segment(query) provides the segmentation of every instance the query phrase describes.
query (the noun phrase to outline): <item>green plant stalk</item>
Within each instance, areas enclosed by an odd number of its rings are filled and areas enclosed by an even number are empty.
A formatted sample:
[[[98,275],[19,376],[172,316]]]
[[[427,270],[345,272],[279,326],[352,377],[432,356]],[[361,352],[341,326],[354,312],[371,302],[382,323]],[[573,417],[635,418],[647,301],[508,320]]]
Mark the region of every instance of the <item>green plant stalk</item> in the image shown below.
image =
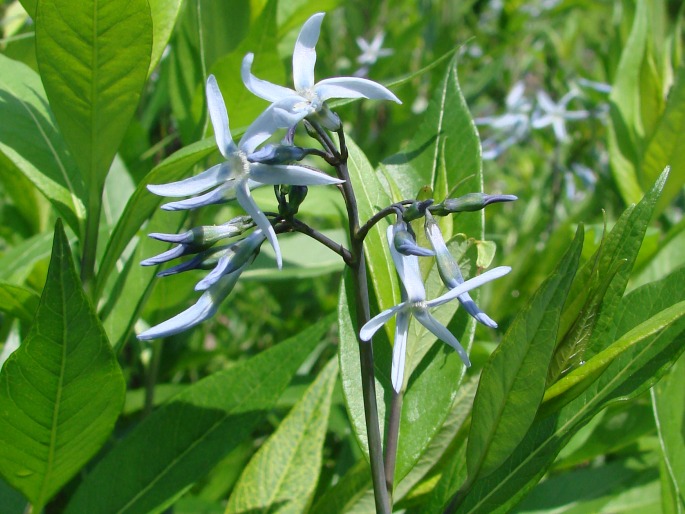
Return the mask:
[[[94,281],[96,257],[102,201],[103,187],[94,186],[90,188],[88,205],[82,251],[81,260],[80,278],[84,289],[88,297],[94,301],[95,287]]]
[[[387,426],[387,431],[384,466],[386,477],[386,485],[389,497],[392,499],[394,484],[394,479],[397,455],[398,442],[399,438],[399,431],[403,399],[403,390],[398,393],[393,391],[390,413]]]

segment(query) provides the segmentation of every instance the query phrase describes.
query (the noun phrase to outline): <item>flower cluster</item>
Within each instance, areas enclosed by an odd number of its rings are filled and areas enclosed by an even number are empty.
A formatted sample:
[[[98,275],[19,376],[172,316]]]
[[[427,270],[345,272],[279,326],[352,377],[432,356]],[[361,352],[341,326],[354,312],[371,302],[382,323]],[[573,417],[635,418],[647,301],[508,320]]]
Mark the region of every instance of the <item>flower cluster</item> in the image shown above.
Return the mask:
[[[495,268],[475,277],[465,281],[456,261],[449,252],[439,227],[430,212],[426,209],[424,229],[432,250],[425,249],[418,246],[403,220],[387,228],[387,236],[390,252],[400,280],[401,290],[401,303],[378,314],[361,328],[360,334],[361,340],[368,341],[391,317],[396,316],[395,334],[393,348],[391,379],[393,389],[399,393],[403,386],[409,322],[412,316],[434,335],[455,349],[466,366],[471,366],[468,354],[454,335],[430,314],[429,309],[442,305],[456,298],[470,315],[486,326],[496,329],[497,325],[492,319],[479,309],[469,294],[470,290],[507,274],[512,269],[504,266]],[[437,267],[441,278],[448,291],[435,299],[427,300],[425,288],[419,266],[418,256],[435,256]],[[508,201],[516,198],[512,197],[499,200]]]
[[[481,117],[474,120],[477,125],[488,126],[492,129],[493,134],[482,142],[483,152],[483,159],[492,160],[500,156],[505,150],[526,138],[531,131],[548,127],[552,127],[557,142],[561,144],[570,141],[566,125],[567,121],[575,121],[589,118],[593,113],[587,110],[568,110],[568,104],[581,94],[577,89],[572,89],[557,102],[553,101],[548,93],[543,90],[538,91],[534,102],[525,96],[525,86],[523,82],[519,81],[511,88],[505,100],[506,111],[503,115]],[[586,81],[581,84],[596,84]]]
[[[139,334],[138,339],[151,339],[167,336],[186,330],[211,317],[220,303],[231,291],[240,275],[256,256],[263,242],[267,240],[274,250],[278,267],[282,268],[282,257],[274,227],[282,219],[264,213],[252,198],[251,190],[265,185],[290,186],[303,200],[307,185],[340,185],[344,180],[305,166],[293,164],[314,151],[289,145],[259,147],[280,129],[293,130],[298,123],[305,119],[332,131],[342,130],[340,119],[325,103],[332,98],[364,98],[390,100],[400,103],[396,96],[385,87],[370,80],[354,77],[337,77],[314,82],[315,50],[324,14],[319,12],[307,20],[299,33],[293,55],[293,77],[295,90],[257,79],[251,72],[254,54],[247,54],[242,62],[241,74],[245,87],[254,94],[273,103],[250,126],[236,145],[230,133],[228,113],[215,77],[210,75],[206,84],[207,105],[218,148],[224,161],[193,177],[172,183],[147,186],[152,193],[167,197],[188,198],[163,204],[164,210],[186,210],[236,200],[249,216],[240,217],[216,227],[199,227],[183,234],[150,234],[156,239],[179,244],[175,248],[144,261],[142,265],[156,265],[185,255],[195,255],[189,260],[158,274],[163,276],[193,269],[213,269],[210,273],[197,284],[195,289],[204,292],[196,304],[178,315]],[[252,232],[241,240],[218,246],[218,241],[239,236],[253,228]]]

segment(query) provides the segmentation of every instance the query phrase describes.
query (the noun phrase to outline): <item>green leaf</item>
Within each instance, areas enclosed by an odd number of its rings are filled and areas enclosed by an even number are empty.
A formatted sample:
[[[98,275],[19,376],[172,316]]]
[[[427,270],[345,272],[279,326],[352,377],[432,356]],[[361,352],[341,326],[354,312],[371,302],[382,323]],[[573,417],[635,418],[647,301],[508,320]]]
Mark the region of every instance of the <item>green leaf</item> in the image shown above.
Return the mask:
[[[685,315],[685,301],[670,306],[627,332],[607,348],[594,356],[582,365],[554,384],[545,392],[544,401],[548,402],[571,390],[575,390],[578,386],[582,386],[593,380],[604,368],[621,354],[646,338],[656,335]]]
[[[187,146],[171,155],[154,168],[137,186],[135,192],[131,196],[109,239],[100,264],[96,290],[98,298],[105,285],[110,274],[127,246],[143,224],[166,199],[153,194],[147,190],[147,185],[172,182],[180,179],[197,163],[215,151],[216,147],[213,138],[208,138]]]
[[[444,152],[446,160],[445,165],[449,190],[465,177],[473,176],[461,185],[468,192],[482,191],[481,157],[480,142],[472,119],[459,85],[457,73],[457,60],[455,56],[448,66],[444,79],[436,90],[427,110],[414,138],[403,152],[390,157],[383,162],[388,173],[399,187],[405,198],[414,198],[422,186],[428,185],[437,191],[440,162],[440,152]],[[444,149],[439,148],[444,143]],[[442,201],[443,197],[435,200]]]
[[[622,353],[604,369],[594,382],[577,397],[557,411],[545,417],[537,419],[523,440],[502,465],[490,475],[478,480],[468,492],[462,493],[458,499],[460,507],[456,512],[472,512],[493,513],[506,512],[526,494],[544,474],[559,452],[573,435],[605,407],[634,398],[656,383],[683,352],[682,338],[685,331],[685,318],[680,317],[675,323],[659,333],[642,340]],[[632,292],[624,298],[616,315],[617,335],[621,336],[675,302],[685,301],[685,274],[681,271],[662,280],[642,287]]]
[[[23,283],[35,265],[41,261],[46,260],[50,257],[51,253],[52,236],[48,231],[34,236],[21,242],[4,253],[0,259],[0,281],[11,282],[17,284]]]
[[[470,480],[474,480],[479,475],[485,476],[493,471],[504,461],[525,435],[532,423],[545,391],[547,371],[554,351],[561,312],[577,267],[583,244],[583,228],[580,224],[573,243],[553,274],[549,277],[514,321],[482,371],[477,394],[474,400],[473,415],[467,448],[467,464]]]
[[[615,310],[623,295],[649,223],[653,216],[655,208],[668,177],[668,168],[660,176],[651,189],[634,209],[627,209],[613,228],[609,236],[600,250],[598,272],[598,278],[610,274],[618,261],[625,260],[627,264],[620,268],[603,298],[598,320],[584,356],[585,360],[605,348],[615,340]]]
[[[0,310],[10,315],[18,318],[27,323],[31,323],[38,307],[39,301],[39,296],[31,290],[21,286],[0,282]]]
[[[660,441],[662,455],[669,482],[675,493],[673,503],[679,505],[681,511],[685,506],[685,356],[681,356],[668,373],[651,391],[652,403]]]
[[[123,405],[125,390],[123,377],[105,334],[78,281],[67,239],[59,220],[55,232],[52,257],[46,283],[31,331],[22,345],[7,360],[0,374],[0,463],[0,469],[5,479],[26,495],[37,512],[80,470],[105,442]]]
[[[375,508],[373,501],[373,493],[370,467],[367,460],[361,459],[344,474],[336,484],[326,490],[309,511],[310,514],[340,514],[354,512],[357,505],[371,499],[369,512],[373,512]]]
[[[609,126],[609,149],[611,165],[614,181],[627,205],[638,201],[642,193],[637,174],[645,135],[641,116],[640,93],[640,73],[647,48],[647,38],[649,26],[649,9],[647,0],[638,0],[631,31],[623,49],[610,96],[610,108],[611,122]]]
[[[138,104],[150,63],[152,44],[152,21],[147,0],[39,0],[36,21],[36,53],[42,80],[57,122],[81,172],[89,195],[89,205],[93,203],[93,194],[99,195],[111,163]]]
[[[0,150],[36,187],[52,204],[75,232],[79,233],[79,225],[85,216],[85,199],[84,186],[75,164],[57,127],[49,107],[40,77],[26,65],[12,60],[0,54],[0,117],[13,123],[0,123]],[[0,171],[14,171],[2,166]]]
[[[193,484],[207,473],[247,436],[273,406],[299,367],[330,328],[332,320],[329,316],[294,337],[230,369],[218,372],[189,387],[143,421],[102,459],[78,488],[66,509],[65,513],[142,513],[161,512]],[[110,487],[114,480],[116,487]]]
[[[302,398],[294,407],[275,432],[264,444],[247,465],[228,502],[226,513],[241,513],[254,511],[292,513],[306,512],[314,493],[321,469],[323,444],[326,433],[333,389],[337,375],[337,360],[333,359],[321,372]]]
[[[661,173],[666,166],[670,166],[671,170],[669,182],[665,185],[663,194],[657,205],[657,213],[662,212],[664,208],[670,204],[673,199],[681,190],[685,181],[685,108],[685,66],[681,66],[678,70],[674,84],[670,90],[665,112],[659,121],[654,134],[648,144],[642,160],[641,173],[642,180],[647,184],[653,183]]]
[[[220,58],[211,66],[210,73],[215,75],[225,101],[230,120],[231,127],[238,128],[248,126],[269,104],[264,100],[250,93],[243,84],[240,72],[242,60],[249,51],[255,54],[252,72],[259,78],[277,84],[286,84],[286,76],[282,62],[277,50],[277,30],[276,19],[277,1],[270,0],[257,19],[251,25],[249,34],[236,49]],[[193,113],[196,119],[202,119],[200,112],[206,105],[204,83],[197,88],[193,99]]]
[[[155,68],[159,62],[172,34],[182,4],[182,0],[148,0],[149,4],[153,28],[151,54],[149,67],[147,75],[149,76]]]

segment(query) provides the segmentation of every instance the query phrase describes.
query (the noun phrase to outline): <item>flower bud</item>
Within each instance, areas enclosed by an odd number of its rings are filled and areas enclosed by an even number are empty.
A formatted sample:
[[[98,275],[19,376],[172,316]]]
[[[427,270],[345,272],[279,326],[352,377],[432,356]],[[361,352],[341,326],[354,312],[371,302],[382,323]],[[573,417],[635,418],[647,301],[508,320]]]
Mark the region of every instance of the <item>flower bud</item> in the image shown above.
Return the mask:
[[[308,191],[307,186],[292,186],[288,195],[288,206],[291,216],[297,213],[301,204],[305,199],[307,195]]]
[[[404,255],[427,256],[431,256],[435,255],[433,251],[421,247],[417,245],[413,236],[405,229],[400,228],[394,231],[393,244],[396,250],[400,253]]]
[[[415,201],[408,207],[404,211],[403,215],[403,219],[406,223],[420,218],[424,216],[427,208],[434,203],[433,198],[422,201]]]
[[[443,216],[451,213],[464,212],[471,212],[480,210],[492,203],[513,201],[519,199],[513,195],[491,195],[483,193],[470,193],[457,198],[450,198],[446,199],[441,203],[433,206],[429,209],[433,214]]]
[[[305,149],[297,146],[279,145],[268,144],[262,148],[250,154],[247,158],[249,162],[275,165],[295,161],[299,161],[305,157],[309,152]]]

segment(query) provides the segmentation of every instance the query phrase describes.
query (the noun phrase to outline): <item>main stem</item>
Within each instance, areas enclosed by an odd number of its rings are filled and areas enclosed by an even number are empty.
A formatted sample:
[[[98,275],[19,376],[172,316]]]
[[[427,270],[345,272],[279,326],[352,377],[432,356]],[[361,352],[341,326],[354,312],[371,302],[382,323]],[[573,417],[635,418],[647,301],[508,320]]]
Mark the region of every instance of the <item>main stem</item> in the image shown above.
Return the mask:
[[[363,240],[356,235],[360,225],[358,209],[346,162],[347,151],[344,147],[344,139],[341,138],[341,152],[344,160],[336,166],[339,177],[345,180],[342,187],[348,214],[350,239],[352,259],[349,264],[351,269],[355,299],[357,327],[356,333],[360,352],[360,361],[365,418],[376,509],[377,513],[390,514],[391,508],[387,487],[383,459],[382,439],[380,433],[376,395],[374,366],[373,347],[371,343],[362,341],[359,336],[359,328],[365,324],[370,318],[370,310]]]

